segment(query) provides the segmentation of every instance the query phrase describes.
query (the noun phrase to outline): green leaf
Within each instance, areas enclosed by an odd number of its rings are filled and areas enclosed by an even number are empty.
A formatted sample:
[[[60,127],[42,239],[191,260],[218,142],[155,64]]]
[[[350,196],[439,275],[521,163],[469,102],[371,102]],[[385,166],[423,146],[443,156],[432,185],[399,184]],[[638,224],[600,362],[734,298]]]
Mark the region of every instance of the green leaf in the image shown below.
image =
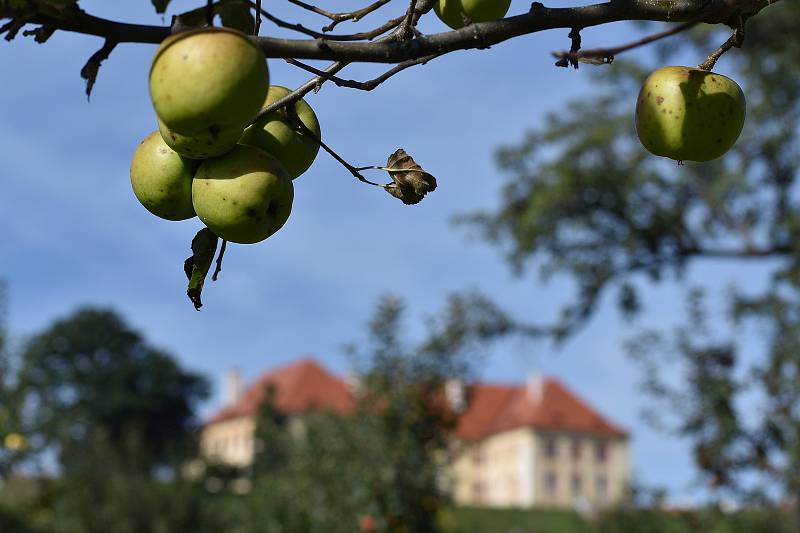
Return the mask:
[[[252,34],[255,24],[255,20],[251,13],[249,3],[244,1],[240,1],[236,0],[227,2],[221,5],[218,9],[218,13],[223,26],[235,29],[247,34]]]
[[[164,13],[169,4],[171,0],[151,0],[151,2],[155,8],[157,13]]]
[[[187,294],[197,311],[202,307],[201,295],[205,281],[216,251],[218,241],[218,237],[207,228],[204,228],[196,234],[192,241],[191,247],[193,255],[184,262],[184,270],[189,280]]]

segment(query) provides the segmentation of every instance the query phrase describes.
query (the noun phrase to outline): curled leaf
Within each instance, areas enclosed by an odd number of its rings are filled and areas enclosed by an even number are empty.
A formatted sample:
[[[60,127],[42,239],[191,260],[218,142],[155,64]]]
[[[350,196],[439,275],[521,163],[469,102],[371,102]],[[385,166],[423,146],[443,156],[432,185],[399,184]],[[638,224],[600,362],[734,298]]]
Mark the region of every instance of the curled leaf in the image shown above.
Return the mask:
[[[116,46],[116,42],[107,39],[102,47],[91,56],[81,70],[80,75],[86,82],[86,91],[87,99],[91,98],[91,93],[97,78],[100,66],[105,59],[107,59]]]
[[[221,22],[223,26],[235,29],[247,34],[252,34],[255,24],[255,20],[250,11],[250,2],[243,0],[234,0],[220,5],[218,12]]]
[[[437,183],[435,178],[415,162],[413,158],[402,149],[399,149],[390,155],[385,170],[387,170],[393,182],[385,186],[386,191],[408,205],[419,203],[427,193],[436,189]]]
[[[191,244],[193,255],[184,262],[184,270],[189,280],[187,292],[188,296],[197,311],[202,307],[201,295],[205,280],[213,260],[217,247],[218,237],[207,228],[203,228],[194,237]]]
[[[171,0],[151,0],[151,2],[156,10],[157,13],[162,14],[165,12]]]

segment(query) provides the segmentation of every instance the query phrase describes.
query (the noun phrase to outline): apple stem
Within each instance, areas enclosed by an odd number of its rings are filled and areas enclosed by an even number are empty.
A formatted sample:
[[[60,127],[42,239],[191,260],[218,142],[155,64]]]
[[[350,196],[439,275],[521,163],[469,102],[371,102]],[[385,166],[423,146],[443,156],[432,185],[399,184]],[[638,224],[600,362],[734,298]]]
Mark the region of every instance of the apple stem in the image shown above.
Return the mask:
[[[740,48],[744,41],[744,26],[746,19],[740,17],[737,27],[729,38],[716,50],[708,56],[706,60],[697,67],[699,70],[711,71],[720,57],[733,47]]]
[[[224,255],[226,250],[227,240],[222,239],[220,250],[216,260],[216,264],[215,269],[212,275],[212,281],[217,281],[219,275],[222,269],[222,263]]]

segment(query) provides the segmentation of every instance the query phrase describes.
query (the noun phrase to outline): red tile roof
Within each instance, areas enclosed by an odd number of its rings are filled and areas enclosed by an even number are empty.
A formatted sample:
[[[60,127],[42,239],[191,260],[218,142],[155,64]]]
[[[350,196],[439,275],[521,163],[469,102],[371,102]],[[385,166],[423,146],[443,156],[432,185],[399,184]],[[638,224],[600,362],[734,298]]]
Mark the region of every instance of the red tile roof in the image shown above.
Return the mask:
[[[277,409],[286,413],[299,413],[314,409],[329,409],[341,414],[349,414],[354,406],[354,401],[345,382],[322,367],[312,359],[301,359],[301,360],[265,373],[244,391],[236,403],[222,408],[206,423],[209,424],[238,417],[255,415],[260,404],[265,401],[268,389],[273,388],[275,396],[274,401]]]
[[[584,401],[575,395],[556,379],[544,377],[536,398],[525,385],[503,385],[476,383],[468,386],[468,408],[460,417],[457,429],[457,436],[468,440],[481,439],[500,432],[521,427],[529,427],[546,430],[586,433],[615,437],[626,437],[627,433],[607,420]],[[349,388],[343,379],[329,372],[312,359],[302,359],[296,362],[265,373],[244,391],[237,404],[222,408],[206,424],[256,414],[259,404],[265,400],[267,387],[274,387],[276,408],[287,413],[298,413],[313,409],[329,409],[341,414],[351,413],[355,405]]]
[[[615,437],[626,437],[627,433],[606,419],[584,401],[579,398],[554,378],[543,378],[538,398],[534,398],[527,387],[523,385],[507,385],[503,386],[477,383],[469,387],[469,406],[460,418],[456,433],[463,439],[479,439],[504,431],[521,427],[531,427],[536,429],[585,433]]]

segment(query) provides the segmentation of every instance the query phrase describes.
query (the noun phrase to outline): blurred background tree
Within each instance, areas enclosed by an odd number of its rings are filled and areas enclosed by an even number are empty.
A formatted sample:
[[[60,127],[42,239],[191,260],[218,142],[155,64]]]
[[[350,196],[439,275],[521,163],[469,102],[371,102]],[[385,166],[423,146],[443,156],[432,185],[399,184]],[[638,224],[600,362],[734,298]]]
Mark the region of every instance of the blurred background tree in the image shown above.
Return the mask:
[[[151,346],[116,313],[107,309],[84,308],[71,314],[30,339],[21,352],[16,392],[24,399],[28,429],[42,449],[52,449],[57,455],[60,466],[68,473],[73,462],[65,460],[67,455],[81,454],[87,443],[100,443],[118,456],[118,462],[133,471],[152,476],[158,468],[194,454],[192,434],[197,427],[196,406],[209,392],[206,378],[183,369],[169,353]]]
[[[28,339],[14,356],[7,388],[16,405],[21,405],[19,424],[37,464],[29,464],[10,482],[5,493],[11,504],[32,517],[31,525],[44,531],[78,533],[185,531],[202,531],[202,527],[213,527],[214,521],[199,498],[201,488],[180,476],[179,467],[195,456],[194,435],[198,421],[196,415],[197,404],[208,395],[207,379],[180,367],[172,355],[152,346],[117,314],[109,309],[85,308],[75,312]]]
[[[748,105],[745,131],[731,152],[716,162],[680,165],[649,155],[638,143],[632,125],[637,91],[648,71],[676,60],[701,62],[726,36],[703,27],[691,31],[689,39],[675,39],[660,47],[658,56],[646,61],[615,61],[611,67],[593,67],[597,89],[590,97],[568,103],[549,117],[544,127],[528,132],[520,143],[500,149],[497,162],[507,177],[498,209],[463,217],[463,221],[502,251],[511,267],[522,275],[537,267],[543,276],[567,275],[577,288],[575,299],[564,306],[557,322],[546,328],[557,340],[565,340],[593,317],[602,298],[612,292],[625,316],[632,319],[644,310],[640,287],[667,279],[686,280],[688,266],[699,261],[744,261],[760,264],[769,283],[732,287],[725,316],[714,315],[702,320],[703,299],[691,290],[688,323],[675,332],[649,331],[629,345],[646,368],[645,388],[659,401],[659,410],[674,415],[666,426],[692,440],[698,465],[710,487],[746,498],[793,497],[800,495],[800,348],[800,208],[797,195],[800,111],[800,41],[788,38],[800,24],[798,4],[787,1],[747,22],[745,45],[726,54],[721,61],[743,85]],[[765,341],[760,357],[743,356],[744,325],[757,323]],[[666,368],[667,361],[677,364],[677,370]]]

